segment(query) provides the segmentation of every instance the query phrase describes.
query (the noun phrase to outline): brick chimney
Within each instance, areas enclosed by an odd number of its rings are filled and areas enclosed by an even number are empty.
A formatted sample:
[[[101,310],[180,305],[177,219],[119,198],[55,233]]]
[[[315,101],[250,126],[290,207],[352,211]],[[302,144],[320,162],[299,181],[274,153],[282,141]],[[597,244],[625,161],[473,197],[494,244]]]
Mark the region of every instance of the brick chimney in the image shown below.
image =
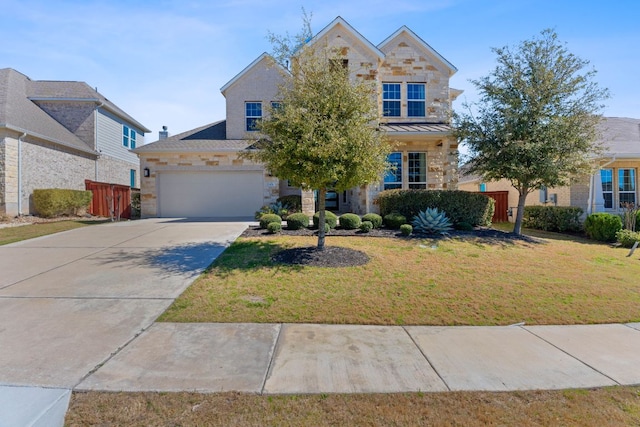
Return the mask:
[[[162,126],[162,130],[160,131],[159,132],[159,140],[163,140],[168,138],[169,136],[168,129],[167,131],[167,126]]]

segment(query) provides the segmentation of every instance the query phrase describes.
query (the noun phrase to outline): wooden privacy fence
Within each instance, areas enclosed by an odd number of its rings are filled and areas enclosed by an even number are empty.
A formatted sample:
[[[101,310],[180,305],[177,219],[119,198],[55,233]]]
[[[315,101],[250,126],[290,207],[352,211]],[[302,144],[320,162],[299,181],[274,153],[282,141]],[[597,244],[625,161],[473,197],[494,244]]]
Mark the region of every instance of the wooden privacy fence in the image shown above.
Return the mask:
[[[131,219],[131,188],[126,185],[113,184],[93,181],[89,180],[85,180],[85,188],[93,193],[92,201],[90,205],[89,213],[93,215],[100,216],[109,217],[115,220],[122,219]]]
[[[492,220],[493,223],[500,222],[508,222],[508,212],[509,208],[508,203],[508,191],[494,191],[492,192],[481,192],[477,194],[482,194],[492,198],[495,200],[495,208]]]

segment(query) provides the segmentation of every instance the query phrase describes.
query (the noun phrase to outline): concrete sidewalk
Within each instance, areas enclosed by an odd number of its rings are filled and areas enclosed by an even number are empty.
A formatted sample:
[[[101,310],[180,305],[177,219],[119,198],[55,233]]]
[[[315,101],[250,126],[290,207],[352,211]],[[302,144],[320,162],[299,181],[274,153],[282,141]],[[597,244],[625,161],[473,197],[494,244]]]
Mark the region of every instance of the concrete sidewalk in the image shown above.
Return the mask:
[[[367,393],[428,392],[470,390],[496,391],[579,388],[640,384],[640,324],[576,326],[439,327],[417,326],[406,327],[296,324],[191,324],[157,323],[77,386],[76,390],[127,391],[190,391],[211,392],[234,391],[264,394],[315,393]]]
[[[492,390],[557,389],[640,384],[640,324],[573,326],[440,327],[414,326],[401,327],[377,326],[290,324],[193,324],[153,323],[156,319],[189,284],[245,229],[248,223],[194,221],[157,219],[93,226],[0,247],[0,426],[61,426],[71,390],[138,391],[235,391],[266,394],[299,393],[434,392],[452,390]]]

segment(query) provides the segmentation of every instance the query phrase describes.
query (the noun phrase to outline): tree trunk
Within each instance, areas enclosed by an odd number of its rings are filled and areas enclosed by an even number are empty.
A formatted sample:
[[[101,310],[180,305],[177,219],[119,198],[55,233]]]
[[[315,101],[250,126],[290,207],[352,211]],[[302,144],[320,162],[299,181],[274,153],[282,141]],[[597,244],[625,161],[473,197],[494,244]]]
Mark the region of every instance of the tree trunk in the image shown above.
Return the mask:
[[[517,211],[516,216],[513,233],[517,235],[521,235],[522,222],[525,204],[527,195],[528,195],[528,191],[524,191],[524,189],[519,189],[519,195]]]
[[[318,209],[319,213],[318,228],[318,241],[317,246],[318,250],[324,250],[325,246],[325,216],[326,188],[322,188],[318,190]]]

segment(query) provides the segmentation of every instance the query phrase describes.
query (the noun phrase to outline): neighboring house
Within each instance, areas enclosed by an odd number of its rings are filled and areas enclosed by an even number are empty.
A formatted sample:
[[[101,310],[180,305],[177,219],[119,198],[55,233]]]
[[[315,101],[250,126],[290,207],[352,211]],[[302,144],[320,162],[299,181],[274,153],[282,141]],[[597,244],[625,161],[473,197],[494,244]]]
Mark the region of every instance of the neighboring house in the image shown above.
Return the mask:
[[[35,213],[31,196],[34,189],[59,188],[85,190],[85,179],[139,187],[139,159],[129,150],[144,143],[144,133],[150,131],[84,82],[64,81],[36,81],[10,68],[0,69],[0,214],[13,215]]]
[[[623,203],[638,203],[638,171],[640,167],[640,119],[611,117],[605,117],[598,127],[605,152],[602,157],[594,159],[596,168],[593,174],[578,180],[570,186],[537,190],[527,196],[526,206],[535,205],[575,206],[582,208],[585,214],[596,212],[606,212],[617,213],[624,210]],[[465,175],[462,167],[459,182],[459,189],[467,191],[509,191],[509,205],[514,213],[509,220],[515,220],[515,211],[518,201],[518,193],[507,180],[491,182],[483,182],[479,176]]]
[[[240,153],[250,147],[255,124],[267,112],[267,106],[277,102],[278,88],[288,70],[278,66],[267,54],[263,54],[221,88],[226,100],[226,119],[137,148],[144,174],[141,183],[143,217],[250,217],[262,206],[273,202],[282,195],[301,194],[304,212],[312,213],[315,209],[313,195],[270,175],[263,166],[240,157]],[[344,63],[354,77],[373,81],[377,84],[380,119],[391,143],[396,147],[389,160],[397,167],[393,172],[382,178],[378,184],[351,189],[340,194],[331,193],[326,207],[342,212],[365,213],[378,210],[373,202],[377,194],[384,189],[400,188],[455,189],[457,185],[457,142],[451,135],[450,118],[453,100],[462,92],[449,87],[449,80],[457,69],[407,27],[401,28],[376,47],[339,16],[308,42],[340,48],[346,57]]]

